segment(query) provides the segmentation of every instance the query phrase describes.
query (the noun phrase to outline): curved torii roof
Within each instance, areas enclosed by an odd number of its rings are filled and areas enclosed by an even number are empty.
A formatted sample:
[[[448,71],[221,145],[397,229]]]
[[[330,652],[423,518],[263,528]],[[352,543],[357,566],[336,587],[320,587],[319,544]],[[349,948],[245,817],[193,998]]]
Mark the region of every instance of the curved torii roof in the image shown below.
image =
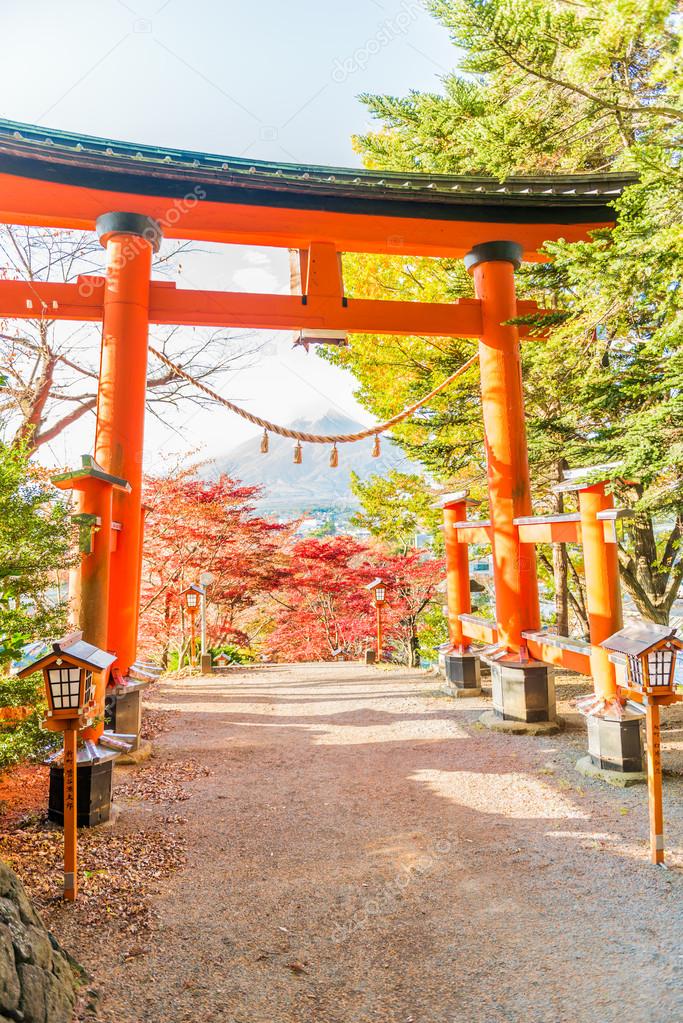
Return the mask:
[[[635,177],[631,173],[515,176],[501,182],[493,178],[382,171],[270,162],[134,144],[0,120],[0,222],[90,230],[101,213],[120,210],[144,213],[161,221],[166,237],[307,249],[311,241],[333,241],[339,250],[460,257],[475,244],[493,240],[513,240],[523,244],[526,258],[534,259],[545,240],[586,238],[591,229],[612,224],[617,219],[611,203]]]

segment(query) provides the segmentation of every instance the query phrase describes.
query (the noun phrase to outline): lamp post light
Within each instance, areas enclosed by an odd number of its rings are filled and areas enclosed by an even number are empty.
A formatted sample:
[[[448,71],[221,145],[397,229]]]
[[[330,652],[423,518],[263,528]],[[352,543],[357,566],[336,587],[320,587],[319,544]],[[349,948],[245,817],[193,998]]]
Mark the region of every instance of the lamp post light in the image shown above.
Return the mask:
[[[664,855],[660,707],[681,701],[683,697],[676,692],[675,671],[677,654],[683,647],[683,642],[676,636],[673,628],[648,622],[629,624],[600,644],[610,653],[610,658],[626,675],[625,681],[618,681],[619,696],[645,708],[647,747],[647,770],[649,805],[651,863],[663,865]]]
[[[82,633],[77,632],[39,650],[32,648],[28,656],[15,666],[14,673],[20,679],[42,670],[48,711],[43,726],[46,730],[64,732],[63,806],[64,852],[64,900],[74,901],[77,894],[77,745],[78,731],[91,723],[97,712],[95,694],[97,682],[106,686],[106,676],[116,657],[82,640]]]
[[[377,578],[370,583],[365,588],[370,591],[373,597],[376,611],[377,662],[382,661],[383,637],[383,630],[382,613],[383,607],[386,601],[386,586],[381,578]]]
[[[203,593],[202,587],[192,584],[182,591],[181,596],[184,600],[185,606],[190,616],[191,630],[190,661],[190,666],[193,670],[196,665],[196,653],[195,649],[196,643],[196,615],[200,608],[200,604]]]
[[[201,591],[200,605],[201,621],[201,647],[200,651],[201,655],[201,670],[203,674],[212,672],[210,654],[207,654],[207,589],[214,581],[214,575],[209,570],[201,573],[200,577]]]

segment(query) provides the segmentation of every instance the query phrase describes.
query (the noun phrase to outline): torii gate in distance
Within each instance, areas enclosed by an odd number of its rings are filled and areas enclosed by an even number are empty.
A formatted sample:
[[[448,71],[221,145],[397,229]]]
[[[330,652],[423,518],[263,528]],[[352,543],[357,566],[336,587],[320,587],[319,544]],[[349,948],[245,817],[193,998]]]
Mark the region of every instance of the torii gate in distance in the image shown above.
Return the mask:
[[[96,232],[106,250],[106,275],[81,277],[73,284],[0,280],[0,317],[102,322],[102,344],[94,457],[56,483],[77,489],[82,526],[97,524],[82,556],[79,593],[80,624],[86,640],[116,654],[119,678],[135,674],[143,532],[142,467],[149,324],[470,337],[478,340],[491,521],[466,522],[466,494],[445,503],[450,635],[447,672],[458,688],[472,688],[478,658],[489,658],[493,672],[495,713],[502,719],[552,722],[555,716],[552,664],[590,670],[601,693],[615,695],[614,669],[596,645],[620,625],[617,553],[604,540],[612,505],[602,482],[580,488],[581,519],[533,520],[519,348],[528,331],[508,321],[536,310],[535,303],[516,300],[514,274],[521,261],[546,259],[538,252],[547,240],[586,240],[592,230],[614,224],[613,201],[632,177],[613,174],[515,177],[503,182],[488,178],[390,172],[273,163],[129,144],[0,120],[0,222]],[[164,238],[296,249],[302,254],[302,295],[275,295],[177,289],[173,283],[151,280],[152,257]],[[345,297],[339,259],[343,252],[462,258],[474,278],[476,299],[437,304]],[[580,524],[584,546],[592,643],[589,650],[541,632],[534,543],[577,538]],[[492,544],[497,617],[490,623],[471,615],[466,543],[479,540]]]

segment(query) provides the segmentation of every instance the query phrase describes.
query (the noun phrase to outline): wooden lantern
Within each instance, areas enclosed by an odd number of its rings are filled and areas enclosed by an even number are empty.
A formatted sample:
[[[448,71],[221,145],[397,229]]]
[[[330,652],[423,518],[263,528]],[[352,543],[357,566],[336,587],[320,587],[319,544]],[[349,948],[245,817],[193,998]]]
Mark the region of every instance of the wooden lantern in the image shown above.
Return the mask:
[[[637,692],[658,696],[665,696],[674,692],[676,659],[678,651],[683,649],[683,643],[675,634],[676,630],[670,627],[648,622],[641,622],[628,625],[600,644],[610,652],[625,657],[628,677],[628,687]]]
[[[35,652],[27,663],[20,663],[16,672],[18,677],[24,677],[37,671],[42,671],[48,708],[46,726],[50,730],[58,731],[68,727],[68,722],[77,722],[80,727],[95,713],[94,690],[94,675],[106,673],[115,659],[115,655],[110,654],[84,641],[79,631]]]
[[[611,660],[625,659],[627,670],[627,687],[620,687],[621,694],[645,706],[646,726],[647,771],[650,827],[650,856],[652,864],[664,863],[664,831],[661,746],[660,706],[680,701],[680,695],[675,692],[675,677],[676,657],[683,644],[671,627],[643,621],[629,625],[602,642],[602,646],[609,651]]]
[[[384,604],[386,600],[386,586],[381,578],[377,578],[366,586],[366,589],[370,590],[376,605]]]
[[[196,614],[199,609],[200,601],[203,591],[201,587],[192,584],[182,591],[181,595],[183,598],[187,609],[190,614]]]
[[[43,674],[48,710],[44,728],[64,733],[64,898],[72,902],[77,896],[77,791],[78,731],[94,717],[96,712],[94,676],[107,674],[117,657],[83,640],[82,633],[77,632],[48,646],[41,644],[28,647],[26,654],[16,666],[14,672],[20,679],[40,670]]]
[[[378,662],[382,661],[383,643],[383,633],[382,612],[386,598],[386,586],[382,579],[378,577],[364,587],[370,591],[373,597],[376,610],[376,642],[377,646],[376,655],[376,659]]]

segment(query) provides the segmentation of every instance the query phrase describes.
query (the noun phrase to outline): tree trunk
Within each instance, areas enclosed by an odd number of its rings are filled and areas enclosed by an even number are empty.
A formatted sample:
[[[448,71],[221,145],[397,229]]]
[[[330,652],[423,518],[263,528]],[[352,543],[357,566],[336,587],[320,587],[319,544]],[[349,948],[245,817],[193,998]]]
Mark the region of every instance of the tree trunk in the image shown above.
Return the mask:
[[[632,598],[639,612],[646,618],[659,624],[668,624],[671,610],[683,578],[683,560],[679,556],[681,537],[681,516],[679,515],[662,551],[658,550],[653,518],[646,513],[637,513],[628,523],[627,548],[619,545],[620,576],[625,588]]]
[[[569,595],[568,574],[569,570],[567,550],[565,544],[553,544],[553,570],[556,624],[558,633],[565,636],[569,635]],[[556,493],[555,498],[555,514],[564,514],[564,499],[562,493]],[[563,471],[567,463],[563,458],[557,464],[557,478],[559,482],[563,479]]]
[[[420,668],[420,647],[418,635],[415,630],[413,630],[410,639],[410,667],[415,668]]]

